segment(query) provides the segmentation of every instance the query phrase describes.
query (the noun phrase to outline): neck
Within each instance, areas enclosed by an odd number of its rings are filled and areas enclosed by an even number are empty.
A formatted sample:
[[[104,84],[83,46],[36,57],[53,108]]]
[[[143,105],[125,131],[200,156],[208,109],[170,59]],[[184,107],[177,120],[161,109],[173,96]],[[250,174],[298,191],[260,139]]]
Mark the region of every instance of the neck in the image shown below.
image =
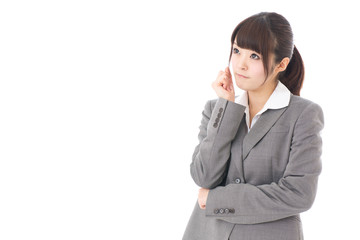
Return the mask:
[[[248,98],[249,108],[253,111],[257,112],[261,110],[271,95],[275,89],[277,85],[277,81],[271,81],[271,84],[267,86],[263,85],[262,88],[258,89],[255,91],[248,91]]]

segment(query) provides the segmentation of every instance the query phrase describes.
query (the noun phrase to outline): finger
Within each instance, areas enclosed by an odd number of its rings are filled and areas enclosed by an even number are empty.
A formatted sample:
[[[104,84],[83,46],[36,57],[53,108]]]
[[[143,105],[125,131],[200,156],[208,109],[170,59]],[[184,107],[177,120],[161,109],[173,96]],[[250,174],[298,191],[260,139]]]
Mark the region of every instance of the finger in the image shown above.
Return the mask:
[[[231,74],[229,67],[226,67],[225,71],[226,75],[230,77],[230,79],[232,75]]]
[[[224,74],[224,71],[219,71],[217,78],[218,80],[221,76],[222,75]]]
[[[223,82],[224,80],[224,86],[226,89],[230,89],[228,88],[232,85],[232,81],[231,78],[230,78],[226,76],[225,75]]]
[[[230,81],[232,82],[232,76],[230,72],[231,71],[226,71],[225,74],[229,80]]]
[[[227,77],[225,75],[221,78],[221,82],[225,85],[229,84],[228,83]]]
[[[225,82],[222,87],[226,90],[228,90],[229,86],[227,82]]]
[[[227,66],[225,69],[225,73],[230,74],[231,74],[230,71],[229,67]]]
[[[217,78],[218,79],[222,77],[224,74],[225,76],[225,72],[223,71],[219,71]]]

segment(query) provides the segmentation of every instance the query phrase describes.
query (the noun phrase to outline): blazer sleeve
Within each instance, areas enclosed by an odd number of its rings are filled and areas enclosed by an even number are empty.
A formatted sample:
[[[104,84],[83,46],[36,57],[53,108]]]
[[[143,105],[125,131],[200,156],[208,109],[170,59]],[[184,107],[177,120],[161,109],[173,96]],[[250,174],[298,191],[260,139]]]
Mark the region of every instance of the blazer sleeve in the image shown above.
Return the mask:
[[[272,221],[298,214],[307,210],[312,206],[316,194],[318,177],[322,168],[321,158],[322,146],[321,131],[324,125],[323,113],[321,107],[315,103],[310,103],[303,111],[298,118],[295,123],[288,163],[282,178],[276,183],[266,184],[257,186],[245,183],[241,184],[230,184],[223,187],[220,186],[214,189],[210,190],[207,199],[205,213],[207,217],[215,217],[231,223],[242,224],[253,224]],[[220,212],[224,214],[219,214],[220,208],[227,209]]]
[[[198,186],[211,189],[219,185],[226,174],[227,165],[230,155],[231,141],[234,139],[243,116],[245,107],[241,105],[223,98],[219,97],[216,101],[215,105],[212,110],[211,104],[212,100],[208,100],[202,113],[202,118],[200,128],[199,126],[200,131],[198,135],[199,143],[195,148],[190,166],[190,172],[194,181]]]

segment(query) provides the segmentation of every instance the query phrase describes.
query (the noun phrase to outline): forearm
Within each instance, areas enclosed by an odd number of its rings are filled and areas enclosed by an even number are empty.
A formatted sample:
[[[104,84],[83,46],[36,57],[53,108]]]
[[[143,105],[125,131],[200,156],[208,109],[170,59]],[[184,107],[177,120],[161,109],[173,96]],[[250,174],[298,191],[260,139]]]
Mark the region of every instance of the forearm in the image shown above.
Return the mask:
[[[197,185],[206,188],[213,188],[217,186],[221,183],[225,175],[227,166],[230,156],[231,142],[235,137],[244,113],[245,107],[236,103],[227,100],[223,98],[218,98],[213,110],[210,109],[210,106],[206,106],[203,112],[204,118],[208,117],[209,118],[208,122],[203,120],[200,129],[199,138],[200,142],[196,147],[192,158],[192,162],[190,168],[192,177]]]
[[[322,166],[321,160],[322,146],[322,141],[320,133],[323,128],[324,122],[321,108],[317,105],[309,105],[302,113],[295,124],[288,160],[285,171],[280,179],[275,182],[260,185],[244,184],[230,184],[226,186],[219,186],[214,189],[210,190],[206,204],[206,215],[209,217],[214,217],[222,219],[229,222],[243,224],[251,224],[272,221],[301,213],[307,210],[312,206],[316,194],[318,178],[321,172]],[[217,213],[216,209],[225,209],[223,208],[234,209],[230,213],[224,214]],[[276,162],[276,156],[273,156],[273,162]]]
[[[215,217],[232,223],[241,224],[253,224],[272,221],[284,218],[298,214],[307,210],[312,206],[316,194],[317,176],[298,177],[294,177],[290,180],[283,179],[278,183],[273,183],[265,185],[257,186],[249,184],[230,184],[224,187],[220,186],[214,189],[210,190],[206,205],[206,215],[209,217]],[[232,209],[232,212],[220,214],[217,210],[224,208]],[[303,182],[307,182],[306,186]]]

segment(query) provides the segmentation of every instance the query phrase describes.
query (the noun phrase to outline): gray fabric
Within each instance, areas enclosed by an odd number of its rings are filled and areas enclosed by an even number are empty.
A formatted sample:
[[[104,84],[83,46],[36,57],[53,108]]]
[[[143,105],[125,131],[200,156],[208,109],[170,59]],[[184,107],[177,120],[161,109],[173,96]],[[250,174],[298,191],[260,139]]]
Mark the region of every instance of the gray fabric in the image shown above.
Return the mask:
[[[289,106],[279,109],[269,109],[264,112],[248,134],[245,121],[244,106],[235,103],[222,98],[212,99],[207,102],[203,111],[199,135],[199,143],[195,148],[190,167],[190,172],[193,179],[198,186],[211,189],[208,196],[205,210],[200,209],[197,200],[183,236],[183,240],[233,240],[237,239],[248,240],[256,239],[269,240],[298,240],[303,238],[300,218],[299,214],[309,209],[313,204],[316,193],[318,177],[321,171],[321,158],[322,146],[321,131],[324,125],[323,111],[319,105],[301,97],[291,95]]]

